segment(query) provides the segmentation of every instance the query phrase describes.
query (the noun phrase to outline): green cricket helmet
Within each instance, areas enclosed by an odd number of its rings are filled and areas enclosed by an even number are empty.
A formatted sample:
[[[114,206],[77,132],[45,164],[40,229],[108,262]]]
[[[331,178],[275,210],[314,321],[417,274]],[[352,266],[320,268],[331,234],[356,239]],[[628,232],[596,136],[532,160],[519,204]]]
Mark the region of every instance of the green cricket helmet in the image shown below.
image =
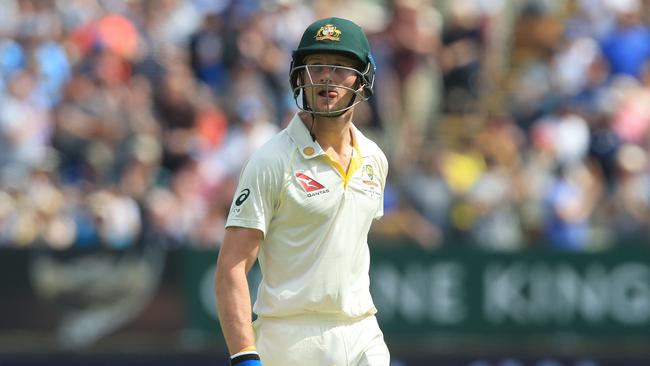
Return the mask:
[[[372,96],[375,74],[375,64],[371,54],[368,40],[361,27],[351,21],[335,17],[331,17],[316,21],[307,27],[301,39],[297,49],[293,50],[290,72],[290,83],[295,101],[299,109],[315,114],[330,115],[339,115],[359,103],[367,100]],[[315,83],[311,79],[309,84],[301,81],[301,73],[310,79],[309,71],[304,62],[306,56],[317,53],[331,53],[340,54],[350,57],[358,62],[358,66],[353,69],[358,77],[358,86],[356,90],[338,85],[327,83]],[[338,87],[348,89],[354,92],[355,96],[345,108],[326,112],[315,112],[309,108],[304,97],[305,89],[319,87],[333,88]],[[350,69],[342,66],[331,65],[332,68]],[[302,105],[298,102],[302,98]]]

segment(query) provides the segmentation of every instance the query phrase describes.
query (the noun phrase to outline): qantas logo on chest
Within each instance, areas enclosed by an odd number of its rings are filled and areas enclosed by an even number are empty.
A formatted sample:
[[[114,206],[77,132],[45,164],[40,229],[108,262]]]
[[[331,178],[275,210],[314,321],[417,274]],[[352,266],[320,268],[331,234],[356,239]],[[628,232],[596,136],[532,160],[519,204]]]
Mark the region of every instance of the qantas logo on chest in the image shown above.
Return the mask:
[[[321,184],[312,178],[302,173],[299,172],[294,175],[297,177],[298,181],[303,188],[306,192],[311,192],[323,189],[324,188],[326,188]]]
[[[308,197],[319,195],[322,193],[328,193],[330,189],[326,189],[323,185],[312,178],[301,172],[297,172],[295,175],[299,183],[307,194]]]

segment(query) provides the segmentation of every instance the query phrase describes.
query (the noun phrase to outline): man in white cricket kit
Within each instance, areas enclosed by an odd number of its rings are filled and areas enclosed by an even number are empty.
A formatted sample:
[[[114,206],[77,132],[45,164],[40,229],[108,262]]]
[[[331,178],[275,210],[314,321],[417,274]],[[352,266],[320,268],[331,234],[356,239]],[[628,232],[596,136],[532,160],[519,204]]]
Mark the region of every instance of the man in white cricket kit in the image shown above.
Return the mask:
[[[297,105],[301,111],[295,115],[289,125],[253,155],[242,172],[227,222],[225,238],[219,255],[216,276],[216,289],[220,321],[231,357],[231,364],[241,366],[303,366],[388,366],[390,356],[375,317],[376,310],[369,291],[369,252],[367,237],[372,220],[383,215],[383,196],[388,166],[386,157],[376,144],[365,137],[353,124],[354,106],[372,96],[375,68],[367,38],[359,26],[345,19],[327,18],[315,22],[307,28],[293,56],[290,79]],[[257,258],[260,264],[262,279],[255,304],[252,310],[246,275]],[[258,314],[255,323],[251,324],[251,310]]]

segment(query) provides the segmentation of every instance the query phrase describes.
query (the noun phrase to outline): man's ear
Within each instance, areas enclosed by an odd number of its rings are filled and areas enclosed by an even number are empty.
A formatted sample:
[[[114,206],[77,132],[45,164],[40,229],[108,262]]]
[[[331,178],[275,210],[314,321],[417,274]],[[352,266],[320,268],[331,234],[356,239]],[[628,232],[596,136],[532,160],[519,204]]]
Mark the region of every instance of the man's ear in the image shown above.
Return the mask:
[[[305,85],[305,81],[304,73],[306,72],[305,70],[301,70],[301,71],[297,73],[297,78],[296,82],[298,86],[303,86]]]

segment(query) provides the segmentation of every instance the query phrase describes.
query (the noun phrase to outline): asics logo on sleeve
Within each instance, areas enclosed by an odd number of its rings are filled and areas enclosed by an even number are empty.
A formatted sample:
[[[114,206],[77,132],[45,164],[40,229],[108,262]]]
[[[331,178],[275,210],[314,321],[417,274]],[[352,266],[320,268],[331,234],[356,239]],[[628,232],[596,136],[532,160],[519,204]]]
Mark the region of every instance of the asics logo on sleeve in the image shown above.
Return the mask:
[[[237,198],[235,202],[236,206],[239,206],[244,203],[249,196],[250,194],[250,189],[246,188],[247,189],[243,189],[242,192]]]

